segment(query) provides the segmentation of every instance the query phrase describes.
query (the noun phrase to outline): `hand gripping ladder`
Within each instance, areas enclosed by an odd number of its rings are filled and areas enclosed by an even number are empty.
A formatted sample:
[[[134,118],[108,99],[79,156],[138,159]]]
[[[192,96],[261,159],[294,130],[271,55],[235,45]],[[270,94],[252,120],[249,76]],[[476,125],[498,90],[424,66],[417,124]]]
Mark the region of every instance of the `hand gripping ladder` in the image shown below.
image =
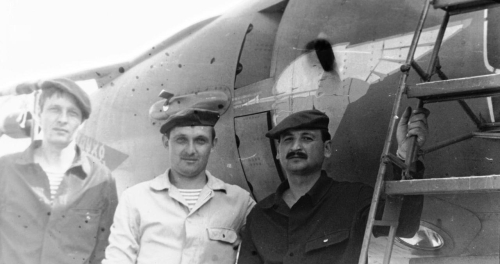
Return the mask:
[[[405,165],[389,152],[395,131],[401,100],[404,93],[409,98],[419,98],[417,108],[423,107],[424,103],[431,103],[456,100],[470,118],[477,126],[478,130],[459,137],[446,140],[420,152],[424,154],[473,137],[500,139],[499,131],[500,123],[484,123],[476,116],[463,99],[470,98],[486,97],[494,95],[500,95],[500,74],[496,74],[449,80],[441,70],[438,54],[450,16],[485,9],[500,4],[499,0],[426,0],[425,4],[411,43],[406,61],[401,67],[402,74],[391,115],[391,119],[386,137],[366,227],[360,256],[359,264],[368,264],[368,252],[373,226],[390,226],[388,241],[384,255],[384,264],[388,264],[390,260],[400,213],[403,195],[432,194],[460,193],[469,192],[485,192],[495,190],[500,190],[500,175],[460,177],[413,180],[410,176],[411,164],[418,152],[418,148],[415,143],[415,138],[410,139],[412,144],[407,153]],[[426,73],[414,60],[414,54],[431,4],[436,8],[440,8],[446,11],[438,34]],[[384,180],[387,164],[391,162],[403,169],[402,181],[388,181]],[[407,87],[407,78],[412,67],[424,82]],[[382,220],[375,220],[375,214],[383,192],[386,196],[385,206]],[[443,81],[429,82],[434,73],[438,75]]]

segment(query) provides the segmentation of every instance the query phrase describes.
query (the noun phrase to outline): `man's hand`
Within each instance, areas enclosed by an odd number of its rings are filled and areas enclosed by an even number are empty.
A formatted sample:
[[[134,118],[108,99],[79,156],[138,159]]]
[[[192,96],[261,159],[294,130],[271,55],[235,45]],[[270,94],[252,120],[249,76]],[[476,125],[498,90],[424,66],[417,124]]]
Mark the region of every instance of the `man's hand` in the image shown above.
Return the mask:
[[[398,142],[398,148],[397,152],[398,156],[404,159],[406,158],[406,153],[409,148],[410,138],[412,136],[417,136],[417,143],[419,147],[423,146],[427,138],[428,132],[427,117],[430,113],[430,111],[424,108],[420,108],[416,110],[412,111],[411,107],[407,107],[400,120],[398,124],[396,137]],[[413,116],[409,117],[413,112]]]

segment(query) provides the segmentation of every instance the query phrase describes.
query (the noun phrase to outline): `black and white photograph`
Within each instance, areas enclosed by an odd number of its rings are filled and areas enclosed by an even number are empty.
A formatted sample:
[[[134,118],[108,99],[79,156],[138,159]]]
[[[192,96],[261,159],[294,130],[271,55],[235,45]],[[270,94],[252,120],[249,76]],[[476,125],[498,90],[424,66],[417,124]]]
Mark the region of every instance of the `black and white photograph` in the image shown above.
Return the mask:
[[[390,264],[500,264],[500,140],[500,2],[496,0],[148,0],[117,1],[7,0],[0,2],[0,264]]]

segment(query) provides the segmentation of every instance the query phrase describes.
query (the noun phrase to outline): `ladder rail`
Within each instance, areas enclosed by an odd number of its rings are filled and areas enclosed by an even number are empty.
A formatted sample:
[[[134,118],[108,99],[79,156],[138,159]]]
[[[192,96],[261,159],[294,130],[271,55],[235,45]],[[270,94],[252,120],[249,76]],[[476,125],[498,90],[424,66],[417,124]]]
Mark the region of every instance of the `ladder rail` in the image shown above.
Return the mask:
[[[475,123],[476,127],[480,129],[482,124],[481,120],[477,117],[467,103],[462,99],[458,100],[457,101],[462,108],[470,119],[471,119],[471,121]],[[439,57],[437,57],[437,63],[435,67],[438,75],[441,80],[447,80],[449,79],[445,73],[441,71],[441,66],[439,61]],[[448,12],[445,14],[449,14]]]
[[[433,146],[431,146],[427,148],[423,148],[422,150],[422,154],[424,154],[424,155],[440,149],[451,145],[462,141],[470,139],[474,137],[474,134],[472,133],[467,133],[467,134],[456,137],[442,141]]]
[[[427,89],[419,92],[406,86],[410,68],[414,68],[424,84],[430,82],[433,75],[437,73],[440,79],[449,79],[441,70],[438,54],[449,22],[450,16],[461,13],[484,9],[494,5],[500,5],[500,0],[426,0],[425,4],[412,40],[406,62],[401,68],[402,72],[398,90],[395,97],[388,132],[384,146],[375,185],[364,235],[363,243],[358,264],[368,264],[368,250],[374,225],[381,226],[389,226],[390,230],[383,263],[389,264],[397,228],[399,224],[399,215],[401,207],[396,209],[387,204],[387,200],[392,200],[397,196],[409,194],[415,194],[411,184],[418,182],[425,187],[429,180],[405,181],[389,181],[385,184],[385,176],[387,168],[387,163],[391,162],[400,167],[404,167],[403,179],[411,179],[410,171],[412,171],[413,162],[419,151],[415,136],[410,137],[405,162],[394,162],[395,158],[389,151],[396,127],[401,100],[404,93],[410,98],[414,97],[418,98],[417,108],[423,107],[424,103],[436,102],[448,100],[456,100],[469,117],[477,126],[479,131],[460,136],[440,143],[436,146],[420,152],[429,152],[465,140],[476,137],[496,139],[500,139],[500,134],[488,133],[500,130],[500,123],[485,123],[477,117],[463,99],[468,98],[482,97],[500,94],[499,87],[491,83],[496,76],[481,77],[471,83],[468,79],[468,90],[461,87],[444,92],[440,91],[444,87],[433,87],[437,84],[426,85]],[[431,3],[435,6],[447,5],[443,8],[446,12],[437,35],[426,73],[413,59]],[[500,177],[479,178],[469,177],[471,179],[464,179],[466,191],[475,191],[490,185],[492,180],[500,179]],[[382,192],[386,192],[386,206],[381,220],[374,220]],[[404,191],[382,189],[392,185],[406,187]],[[468,180],[479,186],[471,190]],[[389,206],[392,211],[387,217],[385,209]],[[449,181],[443,181],[446,185]],[[496,187],[494,191],[500,191]]]
[[[481,120],[478,118],[466,102],[462,99],[458,100],[457,101],[467,115],[476,126],[477,128],[481,128],[482,124]]]
[[[396,224],[395,226],[391,225],[390,227],[390,231],[388,237],[388,244],[385,251],[384,256],[383,264],[388,264],[390,263],[390,259],[392,255],[392,251],[394,243],[394,240],[396,232],[398,225]]]
[[[414,57],[416,49],[429,9],[431,0],[426,0],[425,4],[414,35],[405,64],[401,67],[402,73],[400,81],[400,86],[397,92],[391,115],[391,119],[385,141],[382,155],[373,195],[368,217],[361,251],[358,264],[364,264],[368,263],[368,250],[375,219],[376,210],[380,199],[380,195],[382,191],[384,178],[386,173],[387,165],[383,162],[383,158],[388,154],[391,144],[396,126],[396,122],[398,119],[397,115],[399,111],[401,100],[406,87],[406,81],[408,77],[411,66],[410,65]]]
[[[428,78],[427,73],[424,72],[424,71],[416,61],[412,60],[411,63],[412,68],[415,70],[420,77],[422,79],[426,79]]]
[[[446,12],[440,27],[436,40],[431,57],[431,61],[429,62],[427,70],[428,78],[428,79],[424,81],[430,81],[431,78],[434,73],[434,71],[438,62],[438,56],[442,42],[449,20],[450,17],[449,12]]]
[[[424,74],[427,78],[423,79],[424,82],[429,82],[434,74],[437,64],[439,63],[438,56],[449,20],[450,16],[449,12],[446,12],[440,27],[434,46],[430,61],[427,70]],[[417,140],[416,136],[412,136],[409,140],[409,148],[407,151],[406,162],[406,169],[404,170],[403,177],[406,179],[410,178],[410,172],[412,165],[413,161],[417,155],[418,151]],[[417,104],[417,109],[422,108],[424,104],[420,98]]]

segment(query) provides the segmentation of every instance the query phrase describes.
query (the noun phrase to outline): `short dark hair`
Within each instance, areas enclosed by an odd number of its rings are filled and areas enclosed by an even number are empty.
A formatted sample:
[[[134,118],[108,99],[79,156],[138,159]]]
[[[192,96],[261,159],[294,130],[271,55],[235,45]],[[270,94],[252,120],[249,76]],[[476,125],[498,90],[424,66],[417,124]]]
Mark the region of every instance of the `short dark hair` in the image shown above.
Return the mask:
[[[212,133],[211,141],[212,139],[212,143],[213,142],[216,136],[216,132],[214,128],[215,127],[210,127],[210,128],[212,132],[211,135]],[[170,133],[173,128],[165,132],[164,135],[168,140],[170,137]]]
[[[321,134],[322,138],[323,143],[324,142],[330,140],[331,140],[331,136],[328,130],[326,129],[320,129]]]
[[[321,134],[322,141],[324,142],[331,139],[331,136],[327,129],[319,129],[319,130]],[[280,142],[281,134],[280,135],[278,138],[275,138],[278,140],[278,144]]]
[[[42,92],[39,99],[39,104],[40,110],[43,110],[43,107],[47,99],[52,97],[54,95],[61,97],[63,96],[64,91],[58,88],[53,87],[43,90]]]

